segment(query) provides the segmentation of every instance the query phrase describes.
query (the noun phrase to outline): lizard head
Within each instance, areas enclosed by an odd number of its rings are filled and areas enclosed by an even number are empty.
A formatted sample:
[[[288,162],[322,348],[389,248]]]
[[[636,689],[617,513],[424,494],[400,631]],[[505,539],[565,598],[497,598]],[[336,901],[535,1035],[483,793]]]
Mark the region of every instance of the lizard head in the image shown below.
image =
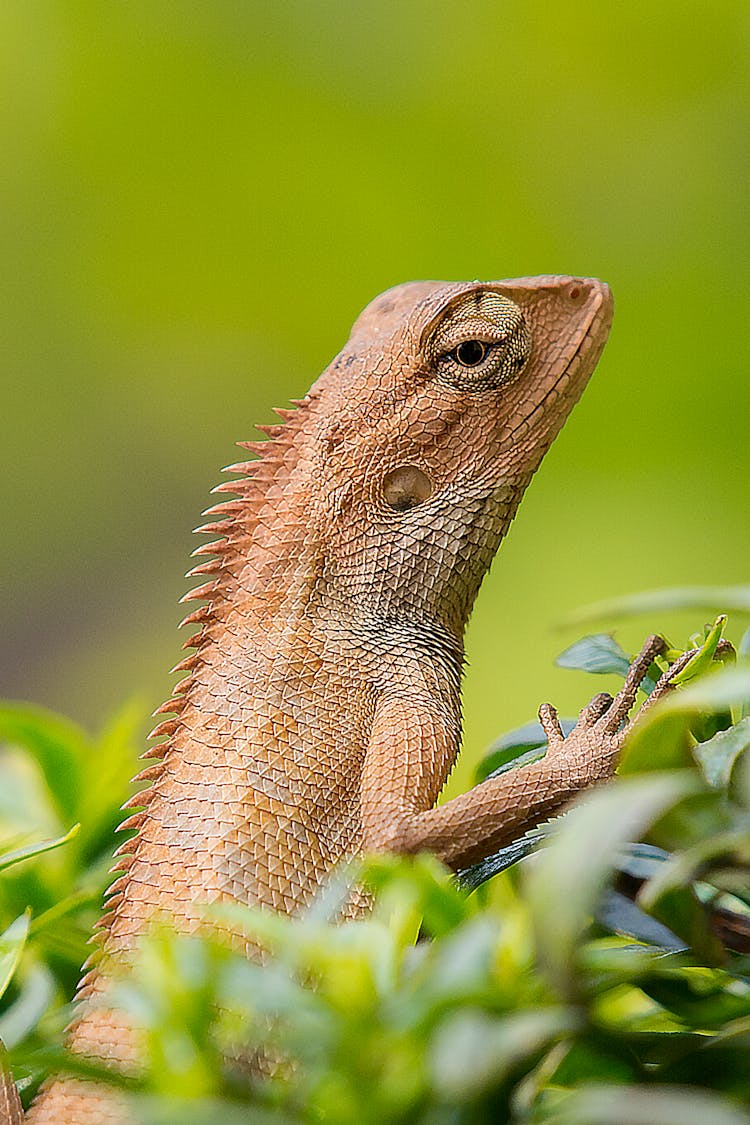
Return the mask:
[[[377,455],[402,457],[412,450],[430,462],[438,478],[464,470],[470,477],[533,473],[580,396],[600,356],[611,325],[612,303],[609,287],[597,280],[566,277],[542,277],[487,283],[409,283],[388,291],[370,303],[355,323],[348,344],[332,366],[349,406],[341,412],[342,401],[336,407],[341,424],[350,413],[369,420],[382,436]],[[360,427],[364,441],[368,426]],[[363,396],[346,394],[356,389]]]
[[[347,345],[314,386],[306,402],[315,414],[315,485],[327,555],[339,581],[354,597],[385,615],[419,613],[461,632],[482,578],[514,514],[527,483],[585,387],[604,346],[611,321],[612,304],[608,286],[597,280],[566,277],[544,277],[485,283],[410,283],[385,292],[368,306],[355,323]]]

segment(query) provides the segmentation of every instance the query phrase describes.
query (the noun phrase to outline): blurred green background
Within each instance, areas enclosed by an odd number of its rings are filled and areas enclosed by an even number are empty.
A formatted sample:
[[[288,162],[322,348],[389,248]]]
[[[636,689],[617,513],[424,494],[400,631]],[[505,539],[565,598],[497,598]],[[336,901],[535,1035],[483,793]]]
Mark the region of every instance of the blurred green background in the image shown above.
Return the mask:
[[[593,274],[610,281],[618,304],[614,332],[599,371],[534,483],[481,595],[469,637],[465,768],[497,732],[530,718],[545,697],[572,711],[591,685],[550,663],[574,634],[550,628],[567,611],[592,599],[660,585],[747,580],[750,381],[746,339],[749,263],[748,135],[750,8],[745,2],[569,5],[529,2],[371,0],[369,4],[273,0],[28,1],[0,6],[0,170],[3,247],[0,273],[3,369],[0,501],[2,532],[0,694],[46,703],[94,724],[135,694],[148,712],[169,692],[166,670],[178,657],[177,622],[191,535],[221,465],[237,459],[232,445],[308,385],[343,343],[355,314],[380,289],[410,278],[497,278],[556,272]],[[631,622],[618,636],[633,648],[646,627],[672,627],[677,640],[688,623],[672,617],[663,622]]]

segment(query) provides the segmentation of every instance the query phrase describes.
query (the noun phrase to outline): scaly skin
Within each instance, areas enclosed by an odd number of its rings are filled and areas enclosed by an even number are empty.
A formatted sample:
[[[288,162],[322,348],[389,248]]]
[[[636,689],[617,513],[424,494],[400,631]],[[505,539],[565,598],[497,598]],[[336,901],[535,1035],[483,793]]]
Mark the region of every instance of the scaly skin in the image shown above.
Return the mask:
[[[238,496],[209,510],[218,541],[196,551],[215,557],[192,572],[211,576],[191,597],[206,602],[186,619],[199,625],[174,698],[163,706],[155,737],[167,736],[144,755],[155,760],[139,777],[151,785],[128,804],[139,810],[124,823],[138,833],[119,850],[121,876],[110,892],[100,955],[81,984],[79,1016],[70,1036],[73,1049],[126,1066],[138,1055],[132,1033],[121,1016],[103,1006],[111,964],[126,964],[139,937],[158,914],[186,930],[196,927],[201,904],[222,901],[260,903],[290,913],[306,905],[336,861],[365,849],[431,850],[456,870],[478,860],[554,812],[577,791],[609,775],[635,688],[613,708],[601,697],[583,713],[577,732],[562,742],[551,709],[542,712],[551,747],[542,762],[483,784],[436,809],[434,804],[459,750],[462,638],[473,600],[531,477],[580,395],[602,351],[611,321],[611,297],[603,282],[549,276],[483,284],[413,283],[397,287],[374,300],[357,320],[347,345],[282,424],[269,430],[269,441],[248,444],[260,459],[231,468],[242,477],[219,488]],[[96,1088],[64,1080],[51,1083],[28,1114],[33,1125],[83,1125],[124,1120],[114,1101]]]

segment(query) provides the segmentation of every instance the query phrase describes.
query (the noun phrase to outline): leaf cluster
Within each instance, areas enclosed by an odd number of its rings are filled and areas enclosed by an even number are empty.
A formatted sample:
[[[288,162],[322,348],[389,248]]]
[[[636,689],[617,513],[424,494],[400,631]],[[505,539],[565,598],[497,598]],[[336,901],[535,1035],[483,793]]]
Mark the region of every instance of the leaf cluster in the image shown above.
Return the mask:
[[[118,811],[137,760],[136,733],[141,719],[139,707],[129,706],[94,740],[73,722],[33,705],[4,703],[0,708],[0,1039],[11,1050],[22,1045],[27,1051],[60,1042],[81,967],[91,951],[90,937],[101,910],[102,894],[109,880],[114,831],[123,814]]]

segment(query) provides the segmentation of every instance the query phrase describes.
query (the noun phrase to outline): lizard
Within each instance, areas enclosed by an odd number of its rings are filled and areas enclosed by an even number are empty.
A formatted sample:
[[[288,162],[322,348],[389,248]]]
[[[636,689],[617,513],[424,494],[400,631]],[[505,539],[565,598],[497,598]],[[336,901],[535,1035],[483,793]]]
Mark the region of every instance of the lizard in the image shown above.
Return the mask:
[[[133,1029],[106,1001],[114,966],[128,966],[139,937],[158,916],[187,931],[199,925],[201,904],[237,900],[291,913],[304,909],[336,863],[363,851],[432,852],[455,871],[476,862],[559,811],[578,792],[612,775],[638,688],[663,641],[649,637],[617,696],[595,696],[566,739],[552,705],[539,708],[549,748],[541,761],[491,779],[441,805],[435,804],[460,748],[463,635],[475,597],[530,479],[582,393],[604,349],[612,318],[611,290],[595,278],[548,276],[489,282],[411,282],[387,290],[359,314],[347,343],[306,394],[255,442],[240,442],[254,457],[229,467],[234,479],[217,486],[222,496],[199,531],[219,536],[193,553],[205,557],[189,573],[202,583],[183,598],[201,603],[183,621],[195,627],[173,696],[159,708],[146,768],[135,779],[148,785],[128,801],[123,829],[136,832],[120,846],[99,935],[100,947],[79,987],[69,1046],[75,1051],[128,1068],[138,1058]],[[92,1083],[58,1077],[44,1087],[26,1117],[34,1125],[100,1125],[128,1120],[114,1096]]]

